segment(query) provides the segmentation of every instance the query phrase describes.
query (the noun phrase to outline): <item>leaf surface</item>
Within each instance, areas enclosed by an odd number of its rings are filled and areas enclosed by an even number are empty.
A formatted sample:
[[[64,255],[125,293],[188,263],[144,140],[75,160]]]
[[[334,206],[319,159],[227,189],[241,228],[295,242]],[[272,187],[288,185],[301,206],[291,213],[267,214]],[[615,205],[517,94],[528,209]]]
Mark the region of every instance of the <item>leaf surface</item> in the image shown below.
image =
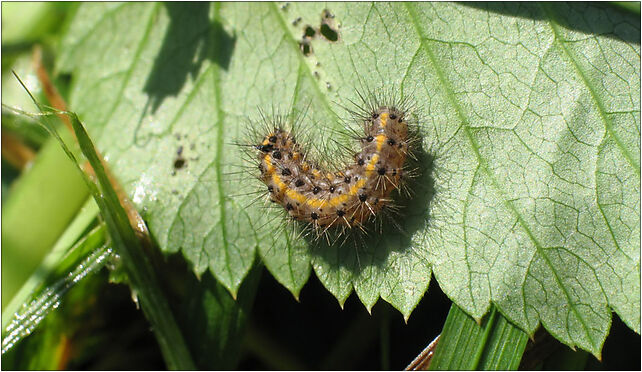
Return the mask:
[[[531,335],[540,323],[562,342],[599,354],[614,311],[635,331],[640,332],[640,198],[640,20],[614,8],[593,4],[482,4],[414,3],[338,4],[302,3],[203,4],[191,5],[137,3],[117,4],[83,4],[63,42],[59,70],[73,72],[72,108],[82,116],[97,144],[145,217],[155,238],[166,252],[181,251],[199,274],[207,270],[234,295],[252,265],[256,251],[275,278],[297,296],[312,270],[342,304],[353,290],[369,309],[381,296],[408,317],[426,290],[433,271],[445,293],[466,312],[479,320],[494,302],[501,313]],[[248,121],[260,131],[258,113],[305,114],[305,135],[316,148],[331,149],[334,130],[344,130],[345,106],[357,99],[357,90],[391,90],[416,101],[428,166],[400,223],[403,233],[386,230],[353,247],[315,249],[309,240],[293,234],[275,208],[265,208],[256,195],[265,187],[252,177],[257,173],[236,143],[253,144],[246,134]],[[300,45],[307,25],[320,31],[323,20],[339,34],[335,43],[316,32],[307,49]],[[341,158],[333,152],[315,151],[328,161]]]

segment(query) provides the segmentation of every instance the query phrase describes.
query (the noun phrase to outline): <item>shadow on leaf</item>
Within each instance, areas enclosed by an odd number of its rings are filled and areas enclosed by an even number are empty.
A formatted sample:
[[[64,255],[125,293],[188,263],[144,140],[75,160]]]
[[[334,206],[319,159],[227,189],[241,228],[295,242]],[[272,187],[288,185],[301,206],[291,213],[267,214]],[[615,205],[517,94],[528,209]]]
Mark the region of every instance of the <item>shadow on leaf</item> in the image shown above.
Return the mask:
[[[210,21],[210,3],[191,3],[187,5],[175,3],[164,3],[169,19],[169,24],[160,50],[145,84],[143,90],[149,97],[148,106],[151,106],[151,112],[155,113],[166,97],[178,95],[182,90],[190,74],[192,80],[196,80],[201,69],[202,63],[207,59],[214,63],[224,70],[228,69],[231,56],[235,46],[236,38],[226,33],[219,21],[215,20]]]
[[[428,222],[427,218],[429,207],[434,195],[434,181],[432,172],[434,156],[420,147],[416,151],[415,156],[417,160],[411,162],[410,168],[415,169],[416,177],[408,181],[408,189],[412,191],[412,196],[398,195],[395,199],[395,212],[387,211],[382,211],[383,215],[365,225],[366,233],[355,228],[349,231],[346,236],[337,237],[336,233],[332,233],[329,239],[322,238],[317,239],[313,236],[305,236],[312,255],[323,260],[333,267],[343,267],[347,269],[356,277],[362,271],[369,267],[376,267],[383,272],[388,262],[388,257],[391,252],[401,252],[413,249],[411,241],[414,234],[425,229]]]
[[[518,17],[528,19],[552,21],[568,29],[578,31],[583,33],[597,35],[627,42],[640,43],[640,28],[639,15],[628,13],[607,4],[591,3],[535,3],[517,2],[513,3],[499,2],[486,3],[467,2],[459,4],[507,16]]]

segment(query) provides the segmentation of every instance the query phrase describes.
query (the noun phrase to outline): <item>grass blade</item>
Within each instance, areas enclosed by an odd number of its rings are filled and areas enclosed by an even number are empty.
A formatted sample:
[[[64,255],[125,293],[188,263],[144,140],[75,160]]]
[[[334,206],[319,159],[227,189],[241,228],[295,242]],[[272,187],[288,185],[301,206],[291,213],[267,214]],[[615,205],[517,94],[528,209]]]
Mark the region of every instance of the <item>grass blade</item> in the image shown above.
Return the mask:
[[[194,369],[194,364],[183,337],[177,325],[166,298],[163,294],[156,274],[135,233],[131,227],[126,213],[121,204],[92,142],[76,114],[72,112],[56,112],[68,115],[71,120],[73,129],[82,152],[93,168],[98,182],[94,184],[82,170],[79,163],[57,132],[49,122],[47,117],[53,112],[46,112],[41,104],[31,97],[43,114],[40,121],[53,136],[60,140],[62,148],[78,167],[100,210],[105,222],[112,244],[115,253],[121,256],[124,269],[130,279],[132,291],[137,297],[143,311],[150,323],[169,369]],[[16,76],[23,86],[22,81]]]
[[[431,370],[512,370],[517,369],[528,340],[528,335],[516,327],[500,314],[494,306],[486,317],[482,321],[479,325],[474,319],[465,313],[457,306],[453,304],[446,320],[443,331],[430,366]]]
[[[13,314],[19,310],[20,306],[29,302],[29,300],[41,286],[46,285],[45,279],[56,275],[60,276],[67,272],[71,272],[73,267],[64,263],[73,255],[84,254],[82,253],[74,253],[75,247],[75,243],[79,241],[82,233],[86,230],[95,219],[98,214],[98,208],[93,199],[88,199],[84,206],[56,243],[49,254],[45,257],[41,264],[16,294],[8,305],[3,309],[2,316],[2,330],[6,328]],[[101,245],[105,244],[106,236],[100,244]]]
[[[80,280],[102,268],[112,253],[111,249],[104,245],[105,238],[104,224],[95,229],[70,250],[71,255],[65,260],[77,262],[71,271],[57,274],[53,280],[35,295],[32,300],[24,305],[22,309],[14,314],[7,317],[10,321],[3,329],[2,346],[2,355],[10,350],[14,345],[32,332],[50,311],[58,306],[62,297]],[[61,265],[67,266],[64,261]]]
[[[2,308],[4,309],[40,264],[42,260],[50,251],[89,196],[85,185],[66,156],[60,149],[59,145],[53,138],[40,151],[32,167],[24,172],[16,182],[2,210]],[[71,134],[67,133],[65,141],[72,141]]]

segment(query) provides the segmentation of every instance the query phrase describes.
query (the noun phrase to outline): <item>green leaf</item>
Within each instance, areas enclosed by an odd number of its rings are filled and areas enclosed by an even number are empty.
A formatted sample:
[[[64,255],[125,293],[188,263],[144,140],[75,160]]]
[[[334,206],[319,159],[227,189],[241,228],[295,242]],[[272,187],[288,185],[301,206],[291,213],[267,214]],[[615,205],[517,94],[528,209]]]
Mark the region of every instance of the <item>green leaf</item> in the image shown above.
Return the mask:
[[[430,369],[435,370],[516,370],[519,366],[520,361],[529,337],[521,330],[513,325],[495,309],[491,310],[487,317],[479,324],[453,303],[447,318],[432,359],[430,363]]]
[[[614,310],[637,333],[640,329],[639,265],[640,27],[638,19],[603,4],[525,4],[377,3],[201,4],[189,6],[153,3],[99,4],[81,5],[62,45],[58,69],[74,73],[70,104],[85,120],[93,137],[136,204],[144,211],[152,233],[165,252],[181,251],[198,274],[208,271],[235,296],[257,253],[275,278],[297,296],[312,268],[325,286],[342,304],[353,289],[368,309],[382,297],[408,317],[425,292],[433,271],[445,293],[467,313],[480,320],[493,303],[509,320],[531,335],[540,323],[562,342],[599,354]],[[417,102],[427,159],[432,159],[401,222],[405,232],[371,233],[372,244],[314,249],[310,241],[292,234],[277,211],[265,209],[254,197],[264,186],[253,179],[237,143],[248,143],[245,121],[258,122],[258,107],[269,113],[307,113],[303,124],[317,148],[332,148],[330,134],[343,129],[341,106],[357,99],[356,89],[397,91]],[[299,45],[307,25],[319,28],[326,6],[339,39],[335,43],[316,35],[307,57]],[[327,159],[336,155],[319,151]]]

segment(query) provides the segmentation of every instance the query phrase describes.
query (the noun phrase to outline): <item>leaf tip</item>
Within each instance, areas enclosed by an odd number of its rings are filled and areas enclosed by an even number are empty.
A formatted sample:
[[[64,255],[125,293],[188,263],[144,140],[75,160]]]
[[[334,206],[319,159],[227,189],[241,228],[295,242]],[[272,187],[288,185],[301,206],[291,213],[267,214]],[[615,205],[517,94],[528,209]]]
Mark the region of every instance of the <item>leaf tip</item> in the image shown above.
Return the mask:
[[[238,286],[234,287],[230,286],[226,283],[222,283],[219,281],[226,289],[233,299],[235,301],[237,300],[238,292]],[[218,281],[218,278],[217,279]]]
[[[134,303],[137,310],[140,310],[140,308],[138,296],[138,291],[132,287],[130,287],[131,289],[131,298]]]
[[[535,341],[535,333],[534,331],[527,336],[529,336],[529,340],[534,343]]]

